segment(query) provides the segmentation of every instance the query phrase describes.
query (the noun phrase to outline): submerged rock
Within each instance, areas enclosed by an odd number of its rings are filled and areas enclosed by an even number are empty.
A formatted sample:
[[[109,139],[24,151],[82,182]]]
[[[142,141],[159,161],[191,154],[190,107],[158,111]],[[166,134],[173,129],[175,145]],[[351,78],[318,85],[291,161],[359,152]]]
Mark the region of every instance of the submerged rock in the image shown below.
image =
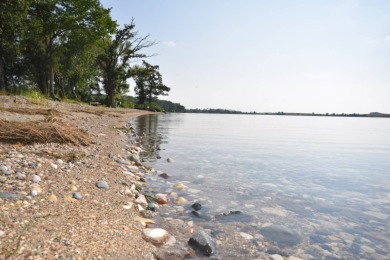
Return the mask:
[[[202,254],[206,256],[210,256],[215,253],[216,250],[214,241],[213,240],[205,231],[201,230],[195,232],[189,240],[188,243],[190,245],[201,252]]]
[[[161,178],[168,179],[170,177],[167,173],[164,173],[157,175],[161,177],[163,177]]]
[[[196,211],[192,211],[192,213],[191,211],[192,215],[198,218],[203,219],[207,221],[210,221],[212,218],[206,215],[200,213]]]
[[[231,222],[235,221],[240,222],[249,222],[253,221],[253,216],[243,213],[240,211],[230,211],[228,212],[222,213],[215,216],[216,219],[223,222]]]
[[[298,233],[288,228],[288,227],[276,225],[272,225],[260,229],[260,232],[267,241],[277,244],[280,247],[293,246],[301,242],[303,240],[302,239]]]
[[[202,205],[201,204],[196,202],[197,203],[194,203],[191,207],[196,211],[200,210],[202,207]]]

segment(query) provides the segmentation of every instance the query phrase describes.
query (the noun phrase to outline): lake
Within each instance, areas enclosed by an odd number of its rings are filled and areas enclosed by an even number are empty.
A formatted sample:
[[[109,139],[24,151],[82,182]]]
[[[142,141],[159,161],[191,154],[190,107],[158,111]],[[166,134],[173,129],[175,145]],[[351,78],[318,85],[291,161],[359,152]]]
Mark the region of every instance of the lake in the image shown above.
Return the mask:
[[[194,229],[204,229],[210,233],[217,243],[217,258],[222,259],[262,259],[271,255],[294,256],[306,259],[390,259],[390,120],[382,118],[312,117],[248,115],[183,114],[142,115],[132,123],[142,137],[144,163],[173,177],[167,180],[152,175],[148,183],[150,187],[169,192],[175,183],[183,183],[187,188],[178,193],[189,201],[189,205],[183,208],[176,206],[160,208],[162,217],[174,217],[194,222]],[[199,212],[200,217],[193,214],[189,206],[198,201],[203,207]],[[171,158],[175,161],[169,164],[166,158]]]

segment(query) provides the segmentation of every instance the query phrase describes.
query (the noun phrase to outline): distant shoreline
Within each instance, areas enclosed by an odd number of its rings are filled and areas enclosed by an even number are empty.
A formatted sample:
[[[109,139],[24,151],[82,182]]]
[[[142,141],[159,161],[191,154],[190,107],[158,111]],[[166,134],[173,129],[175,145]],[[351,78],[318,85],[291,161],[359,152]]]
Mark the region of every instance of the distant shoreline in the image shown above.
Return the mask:
[[[215,114],[231,114],[254,115],[266,115],[289,116],[310,116],[333,117],[359,117],[382,118],[390,118],[390,114],[381,113],[377,112],[372,112],[368,114],[359,114],[355,113],[351,114],[341,113],[342,114],[330,113],[324,113],[326,114],[318,113],[302,113],[268,112],[245,112],[229,110],[219,109],[206,109],[202,110],[196,109],[189,109],[184,113],[192,113]]]

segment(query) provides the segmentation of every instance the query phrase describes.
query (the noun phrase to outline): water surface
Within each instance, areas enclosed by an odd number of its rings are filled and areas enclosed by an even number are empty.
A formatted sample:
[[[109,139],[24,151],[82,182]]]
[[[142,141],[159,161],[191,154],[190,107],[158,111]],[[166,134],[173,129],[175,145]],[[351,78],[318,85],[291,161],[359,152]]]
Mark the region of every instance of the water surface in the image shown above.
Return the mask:
[[[197,227],[209,230],[218,243],[218,256],[222,259],[253,259],[276,253],[286,256],[292,255],[308,259],[390,259],[390,120],[378,118],[309,117],[240,115],[185,114],[143,115],[133,122],[140,134],[144,134],[141,144],[145,150],[144,156],[147,164],[172,176],[167,181],[156,178],[149,184],[169,191],[174,183],[184,183],[188,188],[179,194],[192,202],[199,201],[205,207],[199,212],[213,219],[200,219],[192,216],[189,208],[164,209],[167,216],[175,214],[184,220],[195,220]],[[215,219],[215,215],[237,210],[243,213],[232,218]],[[174,163],[167,163],[165,158],[174,158]]]

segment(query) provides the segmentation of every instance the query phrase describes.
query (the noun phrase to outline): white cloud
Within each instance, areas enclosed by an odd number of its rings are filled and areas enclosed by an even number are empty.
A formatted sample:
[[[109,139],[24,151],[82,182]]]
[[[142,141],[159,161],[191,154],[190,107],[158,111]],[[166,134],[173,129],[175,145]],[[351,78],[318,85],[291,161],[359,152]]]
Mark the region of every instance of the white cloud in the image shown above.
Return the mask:
[[[176,42],[172,41],[164,41],[161,43],[169,47],[175,47],[177,45]]]
[[[390,42],[390,35],[386,37],[385,38],[384,40],[388,42]]]

